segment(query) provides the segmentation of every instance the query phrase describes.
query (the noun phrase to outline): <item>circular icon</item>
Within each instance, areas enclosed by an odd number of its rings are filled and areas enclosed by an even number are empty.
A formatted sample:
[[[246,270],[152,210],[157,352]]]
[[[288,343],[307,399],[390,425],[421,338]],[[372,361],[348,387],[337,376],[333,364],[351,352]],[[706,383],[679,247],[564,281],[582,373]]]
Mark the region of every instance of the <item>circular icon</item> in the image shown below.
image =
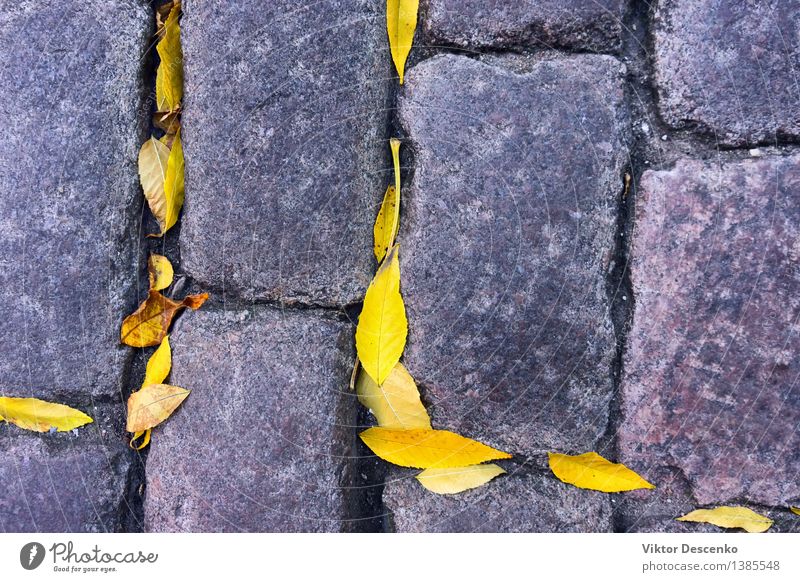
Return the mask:
[[[20,562],[23,568],[27,570],[33,570],[41,565],[45,557],[45,549],[43,545],[37,542],[29,542],[23,546],[20,552]]]

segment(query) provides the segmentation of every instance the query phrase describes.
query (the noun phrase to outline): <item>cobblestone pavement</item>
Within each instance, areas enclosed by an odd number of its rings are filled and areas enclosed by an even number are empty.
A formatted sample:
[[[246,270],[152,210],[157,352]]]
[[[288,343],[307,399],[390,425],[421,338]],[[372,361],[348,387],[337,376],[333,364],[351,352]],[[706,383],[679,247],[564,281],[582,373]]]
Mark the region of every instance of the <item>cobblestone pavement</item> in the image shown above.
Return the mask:
[[[7,133],[0,145],[0,346],[0,394],[54,399],[87,411],[97,422],[75,433],[34,435],[0,423],[0,531],[713,531],[714,527],[673,521],[697,505],[744,504],[775,519],[774,531],[800,531],[789,505],[800,505],[800,401],[797,324],[800,308],[800,0],[620,0],[425,0],[404,86],[398,87],[388,52],[382,3],[369,0],[323,0],[309,7],[283,0],[263,4],[184,0],[185,110],[186,202],[180,225],[161,242],[143,238],[153,226],[143,206],[136,170],[137,149],[149,131],[153,10],[144,0],[65,0],[58,9],[30,0],[0,1],[0,121]],[[405,364],[417,380],[435,426],[455,430],[513,453],[506,476],[460,496],[437,496],[419,487],[411,473],[375,460],[356,436],[372,420],[346,388],[354,358],[354,323],[372,271],[372,222],[392,173],[387,139],[403,137],[402,280],[410,324]],[[118,346],[118,325],[147,293],[142,274],[150,251],[173,257],[180,290],[212,293],[203,309],[182,315],[173,328],[174,383],[194,390],[141,455],[127,448],[124,420],[126,395],[140,382],[147,352]],[[546,451],[577,453],[594,450],[631,466],[658,486],[656,490],[610,495],[571,488],[547,471]]]

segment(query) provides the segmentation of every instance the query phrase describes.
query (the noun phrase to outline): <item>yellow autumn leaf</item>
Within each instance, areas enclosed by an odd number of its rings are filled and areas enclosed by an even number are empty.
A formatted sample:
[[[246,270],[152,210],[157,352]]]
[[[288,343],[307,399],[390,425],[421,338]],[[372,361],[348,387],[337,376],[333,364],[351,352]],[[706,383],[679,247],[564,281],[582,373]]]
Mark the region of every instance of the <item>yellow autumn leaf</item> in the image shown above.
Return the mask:
[[[158,110],[162,112],[171,112],[178,109],[182,100],[183,84],[183,59],[178,18],[180,11],[180,4],[172,8],[164,24],[163,35],[156,48],[160,58],[160,62],[156,74],[156,100]]]
[[[145,377],[142,386],[150,384],[161,384],[167,377],[171,368],[171,347],[169,341],[169,336],[166,335],[159,346],[149,359],[146,365]]]
[[[421,401],[418,389],[413,379],[404,366],[399,361],[381,386],[377,385],[367,373],[360,374],[356,386],[356,390],[359,401],[372,412],[381,427],[397,429],[431,428],[430,418]]]
[[[180,128],[174,137],[167,164],[164,185],[164,221],[161,225],[161,233],[153,234],[147,236],[160,236],[167,232],[176,223],[184,201],[184,159]]]
[[[14,424],[24,429],[39,432],[47,432],[54,428],[59,432],[69,431],[94,421],[92,418],[82,412],[62,404],[53,403],[34,398],[24,398],[0,397],[0,419]]]
[[[164,384],[149,384],[131,395],[128,400],[128,414],[126,430],[133,433],[153,428],[168,418],[174,411],[186,398],[190,394],[189,390],[175,386]]]
[[[176,133],[180,126],[180,112],[156,112],[152,118],[153,125],[167,133],[164,137],[168,138]],[[165,143],[169,146],[171,146],[171,138]]]
[[[395,186],[390,185],[387,188],[378,214],[373,228],[374,240],[374,254],[379,264],[382,261],[388,250],[393,245],[397,230],[397,218],[395,210],[399,207],[399,199]]]
[[[484,464],[466,467],[448,468],[428,468],[416,476],[417,480],[427,489],[438,494],[454,494],[482,486],[505,472],[502,468],[495,464]]]
[[[426,469],[433,468],[463,467],[497,459],[512,458],[509,454],[449,431],[424,429],[400,430],[372,427],[360,433],[360,438],[377,456],[396,465]]]
[[[166,219],[166,205],[165,182],[170,151],[167,146],[152,136],[141,147],[138,158],[138,168],[141,185],[150,210],[163,230]]]
[[[800,507],[797,507],[791,506],[790,509],[791,512],[797,515],[800,515]]]
[[[407,335],[407,322],[404,303],[399,291],[400,279],[400,270],[398,256],[398,245],[395,245],[377,272],[366,293],[356,332],[356,345],[358,357],[364,369],[376,383],[382,384],[397,363],[404,349]]]
[[[555,453],[548,453],[549,465],[555,476],[562,481],[580,488],[596,490],[610,493],[627,491],[639,489],[654,489],[655,487],[624,465],[611,462],[594,452],[590,452],[574,456]]]
[[[168,259],[161,255],[151,254],[148,260],[148,270],[150,289],[158,291],[162,290],[170,286],[173,280],[174,272],[172,265]]]
[[[401,86],[404,81],[404,71],[407,58],[410,52],[417,23],[417,17],[419,0],[387,0],[387,8],[386,12],[387,28],[392,58],[399,76]]]
[[[187,307],[197,311],[208,298],[208,293],[187,296],[180,303],[164,296],[158,291],[150,290],[148,297],[135,312],[124,319],[121,329],[121,342],[127,345],[135,347],[146,347],[160,344],[166,335],[173,318],[180,309]]]
[[[142,449],[149,445],[151,439],[151,435],[152,429],[147,429],[143,431],[138,431],[134,433],[133,437],[130,439],[129,446],[137,451]],[[137,443],[138,439],[142,439],[141,442]]]
[[[750,533],[761,533],[767,531],[773,524],[772,520],[745,507],[735,506],[723,506],[712,509],[703,509],[695,510],[677,519],[678,521],[689,522],[709,523],[724,528],[740,528]]]

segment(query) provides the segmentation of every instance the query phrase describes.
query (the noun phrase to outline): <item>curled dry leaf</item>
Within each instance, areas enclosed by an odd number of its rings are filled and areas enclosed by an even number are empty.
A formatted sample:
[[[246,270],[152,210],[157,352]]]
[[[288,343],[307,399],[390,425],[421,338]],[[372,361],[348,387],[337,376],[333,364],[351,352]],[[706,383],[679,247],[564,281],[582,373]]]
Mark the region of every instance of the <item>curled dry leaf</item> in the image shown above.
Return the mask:
[[[48,402],[34,398],[24,398],[0,397],[0,419],[14,424],[24,429],[39,432],[47,432],[54,429],[60,432],[69,431],[94,421],[92,418],[82,412],[62,404]]]
[[[773,524],[772,520],[745,507],[735,506],[722,506],[711,509],[703,509],[695,510],[677,519],[678,521],[708,523],[724,528],[740,528],[750,533],[761,533],[767,531]]]
[[[121,330],[121,342],[127,345],[135,347],[145,347],[157,345],[163,340],[175,315],[181,308],[188,307],[196,311],[208,298],[208,293],[189,295],[179,302],[175,301],[164,296],[158,291],[150,290],[147,298],[134,313],[124,319]]]
[[[386,18],[391,54],[402,85],[404,81],[404,70],[406,61],[411,49],[417,22],[419,0],[387,0]]]
[[[398,246],[394,245],[376,274],[366,293],[356,332],[356,346],[359,359],[363,368],[377,384],[382,384],[399,360],[405,346],[407,334],[407,322],[403,300],[400,294],[400,272],[398,256]]]
[[[165,256],[153,254],[149,257],[148,264],[148,270],[150,289],[158,291],[165,289],[171,285],[174,275],[174,270],[169,260]]]
[[[556,477],[562,481],[580,488],[596,490],[610,493],[627,491],[639,489],[654,489],[655,487],[624,465],[611,462],[594,452],[590,452],[574,456],[555,453],[548,453],[549,466]]]
[[[129,443],[130,447],[138,451],[143,449],[150,444],[151,436],[152,429],[145,429],[147,430],[135,432]],[[137,442],[140,438],[142,442]]]
[[[153,428],[168,418],[186,398],[190,394],[189,390],[175,386],[164,384],[149,384],[131,395],[128,400],[128,414],[126,431],[135,433]]]
[[[438,494],[454,494],[482,486],[505,472],[502,468],[495,464],[483,464],[466,467],[448,468],[436,468],[426,469],[415,477],[426,489]]]
[[[156,48],[160,58],[160,62],[156,74],[156,102],[159,112],[169,112],[176,111],[181,105],[183,86],[183,59],[178,19],[180,11],[179,3],[172,8],[164,24],[163,35]]]
[[[163,383],[170,371],[171,367],[171,347],[169,341],[169,336],[166,335],[159,346],[151,356],[146,365],[145,378],[142,385],[157,384]]]
[[[418,428],[427,429],[431,428],[430,418],[421,401],[418,389],[412,377],[399,361],[381,386],[377,385],[367,373],[360,374],[356,386],[357,396],[362,405],[371,410],[381,427],[396,429],[413,429]]]
[[[143,192],[151,212],[163,231],[166,219],[166,198],[164,189],[168,163],[170,156],[170,149],[156,138],[152,137],[141,146],[138,158],[138,170]]]
[[[396,465],[426,469],[431,468],[463,467],[497,459],[512,458],[509,454],[449,431],[424,429],[400,430],[373,427],[361,433],[360,438],[377,456]]]

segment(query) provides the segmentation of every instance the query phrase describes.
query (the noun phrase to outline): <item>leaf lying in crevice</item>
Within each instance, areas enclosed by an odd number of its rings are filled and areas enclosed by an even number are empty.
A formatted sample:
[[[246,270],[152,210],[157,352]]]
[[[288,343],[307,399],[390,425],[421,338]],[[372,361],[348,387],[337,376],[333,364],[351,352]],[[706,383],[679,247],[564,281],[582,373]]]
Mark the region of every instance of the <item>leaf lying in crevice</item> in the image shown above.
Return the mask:
[[[724,528],[740,528],[750,533],[761,533],[767,531],[773,524],[772,520],[745,507],[735,506],[723,506],[712,509],[701,509],[695,510],[677,519],[678,521],[689,522],[709,523]]]
[[[53,429],[59,432],[69,431],[92,422],[92,418],[80,411],[61,404],[49,402],[34,398],[24,398],[0,397],[0,419],[14,424],[24,429],[39,432],[47,432]]]
[[[418,389],[413,379],[404,366],[399,361],[381,386],[377,385],[367,373],[360,374],[356,386],[357,396],[362,405],[371,410],[381,427],[396,429],[413,429],[418,428],[431,429],[430,418],[421,401]]]
[[[166,198],[164,189],[168,163],[170,156],[170,149],[164,144],[152,136],[141,147],[138,158],[138,170],[143,192],[151,212],[163,230],[166,219]]]
[[[183,57],[180,36],[180,29],[178,21],[180,10],[180,5],[176,5],[171,10],[164,24],[163,35],[156,48],[160,58],[160,62],[156,74],[156,104],[159,112],[175,111],[180,107],[183,91]]]
[[[164,384],[149,384],[131,395],[128,400],[128,414],[126,431],[135,433],[153,428],[168,418],[186,398],[190,394],[189,390],[175,386]]]
[[[376,274],[366,293],[356,331],[356,346],[359,359],[363,368],[377,384],[382,384],[397,363],[404,349],[407,335],[407,322],[404,303],[400,293],[400,271],[397,244],[391,250]]]
[[[165,137],[174,135],[178,130],[180,126],[180,114],[179,110],[174,112],[157,112],[153,115],[152,120],[154,126],[164,131],[166,135]],[[171,146],[172,139],[169,139],[166,145]]]
[[[164,296],[158,291],[150,290],[147,298],[134,313],[124,319],[121,330],[121,342],[127,345],[135,347],[145,347],[157,345],[163,340],[167,333],[170,325],[177,312],[184,307],[188,307],[194,310],[198,309],[208,298],[208,293],[189,295],[179,302],[175,301]]]
[[[161,237],[176,223],[184,201],[184,157],[182,147],[180,128],[174,137],[167,163],[163,191],[164,195],[163,204],[163,222],[157,215],[161,229],[160,233],[149,234],[148,237]]]
[[[611,493],[642,489],[652,489],[656,487],[622,464],[613,463],[594,452],[589,452],[574,456],[555,453],[548,453],[549,466],[555,476],[564,482],[580,488],[595,490]]]
[[[147,429],[143,431],[139,431],[135,432],[129,443],[130,447],[138,451],[143,449],[148,446],[151,440],[151,435],[152,429]],[[141,442],[138,440],[141,439]]]
[[[797,507],[791,506],[790,509],[791,512],[797,515],[800,515],[800,507]]]
[[[398,216],[396,211],[399,207],[399,199],[395,186],[389,185],[387,189],[373,228],[374,242],[374,254],[379,264],[382,261],[388,250],[393,244],[397,233],[398,223]]]
[[[470,489],[479,487],[487,483],[497,476],[506,472],[496,464],[483,464],[466,467],[450,468],[435,468],[427,469],[416,476],[417,480],[427,489],[438,494],[455,494]]]
[[[402,85],[404,81],[404,70],[406,61],[411,49],[414,35],[417,24],[417,17],[419,0],[387,0],[386,18],[391,54]]]
[[[171,347],[169,341],[169,336],[166,335],[159,346],[151,356],[146,365],[145,378],[142,385],[157,384],[162,384],[167,377],[171,368]]]
[[[174,271],[172,265],[168,259],[161,255],[152,254],[148,260],[148,272],[150,289],[158,291],[165,289],[171,285],[174,275]]]
[[[360,438],[379,457],[397,465],[424,469],[435,468],[463,467],[482,463],[486,461],[511,458],[509,454],[446,430],[428,430],[424,429],[400,430],[372,427],[360,433]]]

